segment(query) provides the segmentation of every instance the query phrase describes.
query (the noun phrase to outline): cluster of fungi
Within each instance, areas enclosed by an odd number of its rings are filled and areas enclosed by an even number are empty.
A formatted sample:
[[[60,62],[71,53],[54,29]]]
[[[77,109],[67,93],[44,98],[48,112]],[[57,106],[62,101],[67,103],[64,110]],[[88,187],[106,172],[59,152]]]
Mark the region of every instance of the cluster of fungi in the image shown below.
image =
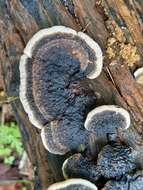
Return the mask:
[[[63,163],[62,170],[65,181],[54,184],[47,189],[50,190],[67,190],[65,189],[95,190],[99,189],[106,190],[111,190],[115,189],[122,190],[139,190],[143,189],[143,172],[137,158],[138,153],[120,138],[120,133],[127,133],[132,128],[130,114],[125,109],[116,105],[106,105],[96,106],[97,96],[87,81],[96,79],[101,73],[103,65],[103,58],[101,49],[97,43],[85,34],[63,26],[55,26],[50,28],[39,31],[29,40],[20,61],[20,99],[31,123],[36,127],[41,129],[41,136],[43,144],[48,151],[54,154],[63,155],[67,158]],[[141,82],[141,71],[135,72],[135,77]],[[94,146],[96,151],[92,151]]]

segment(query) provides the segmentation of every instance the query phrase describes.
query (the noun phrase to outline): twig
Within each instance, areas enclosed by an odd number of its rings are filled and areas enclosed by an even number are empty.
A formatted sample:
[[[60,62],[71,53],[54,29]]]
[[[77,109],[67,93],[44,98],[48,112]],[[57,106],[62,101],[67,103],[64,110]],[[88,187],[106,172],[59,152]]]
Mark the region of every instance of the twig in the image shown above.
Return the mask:
[[[116,86],[115,82],[110,71],[108,67],[106,67],[106,69],[112,82],[114,85],[115,86]]]
[[[20,98],[18,96],[16,97],[8,97],[5,99],[1,101],[0,100],[0,105],[2,105],[6,103],[11,103],[11,102],[16,100]]]
[[[85,32],[90,23],[90,21],[89,21],[82,30],[82,32]]]

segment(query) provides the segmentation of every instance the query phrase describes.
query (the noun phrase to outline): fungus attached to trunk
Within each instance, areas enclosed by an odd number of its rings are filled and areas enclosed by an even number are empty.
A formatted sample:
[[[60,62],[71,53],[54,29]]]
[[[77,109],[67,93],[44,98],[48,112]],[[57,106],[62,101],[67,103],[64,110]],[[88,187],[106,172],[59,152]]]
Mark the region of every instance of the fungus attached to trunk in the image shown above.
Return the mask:
[[[117,144],[113,145],[106,145],[101,151],[98,156],[97,163],[97,167],[101,174],[103,176],[108,179],[112,178],[119,179],[121,176],[133,171],[138,168],[137,164],[136,163],[136,156],[133,150],[129,147]]]
[[[52,121],[50,125],[50,126],[44,126],[46,127],[42,128],[41,135],[43,143],[48,151],[53,153],[62,155],[72,150],[75,151],[82,151],[81,148],[84,149],[88,141],[89,136],[90,136],[89,132],[84,129],[84,127],[82,130],[83,121],[76,120],[74,121],[71,117],[71,120],[67,118],[64,118],[60,121]],[[76,117],[74,119],[78,118],[75,116],[77,115],[72,115]],[[79,121],[79,123],[76,122]]]
[[[72,149],[76,149],[78,145],[82,144],[88,136],[88,132],[84,132],[84,122],[86,115],[92,108],[95,104],[96,97],[94,92],[90,88],[87,82],[86,78],[92,79],[98,77],[102,69],[102,52],[98,44],[85,34],[63,26],[56,26],[39,31],[31,38],[24,49],[24,53],[20,61],[20,99],[26,112],[27,113],[32,124],[39,128],[44,128],[41,134],[44,145],[50,152],[55,153],[63,154]],[[50,130],[46,128],[50,126]]]
[[[92,183],[86,180],[80,179],[81,178],[77,179],[79,178],[75,179],[71,179],[61,182],[56,183],[50,186],[47,190],[97,190],[97,187]]]
[[[50,124],[48,124],[48,125],[44,127],[41,129],[41,133],[42,141],[44,146],[48,151],[53,153],[56,154],[60,154],[58,155],[62,154],[61,155],[65,153],[66,149],[65,147],[61,146],[60,145],[60,144],[54,141],[53,135],[52,133]]]
[[[143,85],[143,67],[142,67],[138,69],[134,72],[134,76],[136,80],[139,84]]]
[[[130,116],[128,112],[124,109],[120,107],[113,105],[103,105],[105,106],[100,106],[94,109],[88,113],[85,123],[85,128],[89,131],[93,132],[98,137],[103,139],[107,139],[108,137],[108,135],[113,134],[117,135],[119,129],[126,130],[130,125]]]
[[[118,181],[114,180],[109,181],[102,190],[118,190],[116,189],[121,190],[142,190],[143,188],[143,171],[138,171],[137,173],[124,176],[119,180]]]
[[[85,157],[84,157],[79,153],[71,156],[67,159],[64,162],[62,167],[63,175],[65,179],[72,178],[77,178],[77,177],[89,180],[90,181],[95,183],[99,178],[101,176],[96,165],[94,161],[90,160]]]
[[[124,175],[132,172],[139,167],[137,163],[136,162],[136,156],[133,150],[129,147],[117,144],[113,144],[115,145],[105,145],[99,154],[97,160],[90,160],[85,157],[83,157],[80,153],[72,155],[68,159],[67,158],[63,164],[62,170],[63,172],[63,176],[66,178],[64,179],[77,177],[86,179],[91,181],[95,183],[101,178],[104,177],[104,179],[119,179]]]

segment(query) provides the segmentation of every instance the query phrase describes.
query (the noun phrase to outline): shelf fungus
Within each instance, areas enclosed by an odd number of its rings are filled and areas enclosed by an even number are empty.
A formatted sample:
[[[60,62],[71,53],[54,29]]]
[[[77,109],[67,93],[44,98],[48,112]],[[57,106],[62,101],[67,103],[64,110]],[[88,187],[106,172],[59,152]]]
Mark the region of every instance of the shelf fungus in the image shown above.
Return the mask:
[[[142,67],[138,69],[134,72],[134,76],[137,82],[138,83],[142,85],[143,85],[143,67]]]
[[[143,171],[138,171],[137,173],[133,174],[131,174],[124,176],[119,180],[118,181],[114,180],[109,181],[102,190],[117,190],[115,189],[122,190],[142,190],[143,188]]]
[[[63,26],[56,26],[41,30],[34,35],[29,41],[26,46],[20,61],[20,99],[26,112],[28,115],[29,119],[34,126],[42,129],[41,136],[46,149],[55,154],[64,154],[72,149],[77,149],[79,145],[87,141],[88,136],[88,132],[85,132],[84,125],[85,118],[88,112],[95,106],[96,98],[95,93],[90,88],[86,79],[86,78],[93,79],[100,75],[102,68],[102,58],[103,60],[102,52],[98,44],[88,36],[85,34]]]
[[[63,26],[56,26],[41,30],[34,35],[29,41],[26,46],[20,60],[20,99],[31,123],[36,127],[41,129],[41,137],[44,145],[47,150],[54,154],[64,155],[68,152],[84,152],[83,156],[81,153],[74,154],[65,161],[62,168],[64,177],[74,179],[69,179],[63,182],[57,183],[49,187],[48,190],[65,190],[63,189],[97,190],[97,187],[90,182],[97,183],[100,179],[111,180],[105,185],[104,190],[120,189],[135,190],[143,189],[143,177],[142,172],[133,174],[139,168],[136,162],[136,153],[130,147],[121,144],[119,132],[123,132],[129,128],[131,122],[129,113],[124,109],[115,105],[104,105],[96,107],[96,97],[95,93],[90,87],[87,79],[94,79],[98,77],[102,71],[103,61],[102,51],[97,43],[85,34]],[[98,144],[100,140],[104,141],[102,149],[98,149],[98,157],[91,156],[89,150],[91,139]],[[134,73],[136,79],[141,85],[143,80],[143,69],[141,68]]]
[[[119,130],[125,130],[129,128],[130,126],[130,117],[129,112],[124,109],[115,105],[103,105],[94,109],[88,113],[85,123],[85,128],[89,131],[95,133],[95,136],[96,134],[97,138],[100,138],[106,141],[108,140],[108,135],[109,137],[111,133],[113,138],[114,135],[115,140],[118,135]]]
[[[80,179],[76,178],[78,179],[71,179],[61,182],[56,183],[50,186],[47,190],[98,190],[96,186],[92,183],[86,180],[82,179],[78,178]]]
[[[134,153],[131,148],[122,145],[116,144],[112,145],[108,145],[104,146],[104,147],[99,154],[98,157],[97,161],[95,160],[90,160],[85,157],[83,157],[80,153],[73,155],[66,160],[63,164],[62,170],[64,175],[65,179],[73,177],[78,177],[82,178],[87,179],[95,183],[101,178],[103,177],[106,179],[119,179],[124,175],[128,173],[132,172],[136,169],[138,169],[138,165],[136,163],[136,157]]]
[[[101,176],[96,165],[94,161],[90,160],[87,158],[83,156],[79,153],[78,153],[71,156],[67,159],[64,162],[62,168],[63,175],[65,179],[78,177],[81,178],[86,179],[92,182],[96,182],[99,178]]]
[[[121,176],[134,171],[134,170],[138,168],[138,164],[136,162],[136,152],[129,147],[118,144],[113,144],[115,145],[108,145],[104,146],[100,153],[99,153],[97,161],[97,167],[101,174],[101,176],[102,176],[108,179],[112,178],[119,179]]]

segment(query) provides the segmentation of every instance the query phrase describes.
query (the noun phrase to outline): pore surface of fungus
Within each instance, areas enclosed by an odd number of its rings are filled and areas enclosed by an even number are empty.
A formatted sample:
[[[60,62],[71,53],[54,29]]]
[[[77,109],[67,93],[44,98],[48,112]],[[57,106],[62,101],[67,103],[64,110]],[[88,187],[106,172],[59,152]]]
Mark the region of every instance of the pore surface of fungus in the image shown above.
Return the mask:
[[[97,190],[97,187],[92,183],[86,180],[80,179],[76,178],[78,179],[70,179],[62,182],[56,183],[50,186],[47,190]]]
[[[98,44],[85,34],[63,26],[56,26],[39,31],[31,38],[24,49],[24,53],[20,61],[20,99],[27,113],[32,124],[39,128],[44,128],[41,134],[44,145],[50,152],[55,153],[63,154],[72,149],[76,149],[78,145],[85,141],[88,136],[88,132],[84,132],[84,121],[87,113],[91,110],[95,103],[96,98],[94,93],[88,85],[86,78],[92,79],[98,77],[102,69],[102,52]],[[50,130],[45,128],[50,127]]]

